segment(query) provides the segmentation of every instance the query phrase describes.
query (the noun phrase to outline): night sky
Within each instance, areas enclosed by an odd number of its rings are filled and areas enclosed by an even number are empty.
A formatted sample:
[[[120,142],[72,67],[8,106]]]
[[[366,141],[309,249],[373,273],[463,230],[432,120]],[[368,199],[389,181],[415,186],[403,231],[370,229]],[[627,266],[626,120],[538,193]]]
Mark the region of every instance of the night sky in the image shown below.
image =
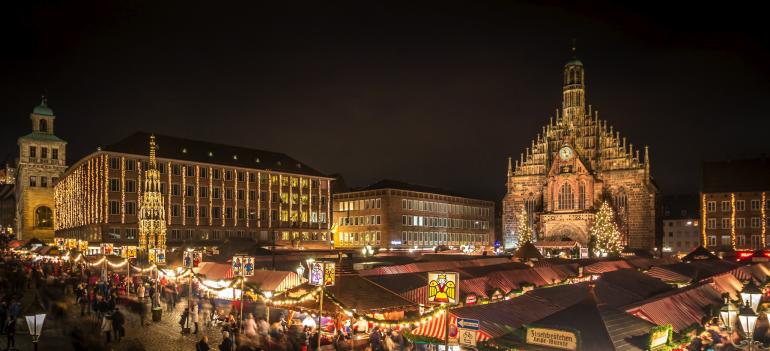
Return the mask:
[[[645,2],[626,7],[613,3],[510,2],[384,1],[179,2],[163,1],[9,1],[0,12],[0,117],[0,157],[11,159],[17,154],[16,138],[30,131],[29,113],[45,90],[56,115],[56,134],[69,141],[69,164],[85,154],[139,130],[284,152],[326,173],[341,173],[350,186],[362,186],[387,177],[441,188],[498,201],[505,193],[506,158],[523,152],[560,103],[562,65],[570,58],[571,39],[577,38],[578,56],[586,66],[588,101],[637,148],[649,144],[654,176],[664,194],[698,191],[700,161],[761,156],[768,151],[770,79],[770,42],[763,12],[745,7],[713,7],[702,1],[682,9]]]

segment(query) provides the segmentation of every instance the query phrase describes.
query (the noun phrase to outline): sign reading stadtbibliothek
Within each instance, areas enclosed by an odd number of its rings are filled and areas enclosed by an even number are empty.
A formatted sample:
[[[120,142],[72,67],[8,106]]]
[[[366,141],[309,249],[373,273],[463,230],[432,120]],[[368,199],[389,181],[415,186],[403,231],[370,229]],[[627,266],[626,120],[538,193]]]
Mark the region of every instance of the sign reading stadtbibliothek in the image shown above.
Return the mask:
[[[565,350],[569,350],[573,351],[577,350],[578,338],[575,332],[556,329],[541,328],[533,327],[526,327],[526,343],[528,344],[545,346]]]

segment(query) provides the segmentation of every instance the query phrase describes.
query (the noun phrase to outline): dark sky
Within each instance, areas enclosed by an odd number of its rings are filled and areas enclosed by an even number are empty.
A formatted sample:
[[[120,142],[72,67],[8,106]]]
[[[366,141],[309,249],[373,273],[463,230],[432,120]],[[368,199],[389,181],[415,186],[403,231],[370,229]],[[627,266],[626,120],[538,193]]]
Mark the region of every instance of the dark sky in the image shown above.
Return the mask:
[[[16,154],[15,138],[30,131],[28,115],[44,90],[57,116],[57,135],[69,141],[70,163],[100,145],[109,144],[137,130],[148,131],[283,152],[328,173],[342,173],[349,185],[361,186],[383,178],[394,178],[491,199],[503,197],[507,156],[518,157],[560,103],[561,68],[569,58],[570,38],[578,37],[578,55],[586,67],[589,102],[635,146],[650,145],[653,175],[664,193],[698,191],[700,160],[751,157],[768,152],[770,48],[762,11],[731,2],[714,7],[703,1],[681,8],[647,2],[629,4],[543,1],[528,2],[376,1],[254,1],[241,3],[220,1],[99,1],[84,2],[66,1],[12,1],[0,11],[0,141],[0,155]]]

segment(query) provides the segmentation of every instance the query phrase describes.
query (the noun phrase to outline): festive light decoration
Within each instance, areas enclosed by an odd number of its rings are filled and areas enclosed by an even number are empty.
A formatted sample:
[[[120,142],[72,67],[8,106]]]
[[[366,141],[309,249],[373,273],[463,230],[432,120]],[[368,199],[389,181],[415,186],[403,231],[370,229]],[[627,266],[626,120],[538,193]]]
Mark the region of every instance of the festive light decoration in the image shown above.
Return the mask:
[[[125,174],[126,168],[125,166],[126,162],[125,157],[121,157],[120,160],[121,177],[120,179],[121,185],[120,183],[121,191],[121,203],[120,207],[121,215],[121,223],[125,225],[125,201],[126,185]]]
[[[528,215],[526,208],[523,208],[519,216],[517,232],[518,236],[518,245],[521,246],[528,242],[533,242],[533,234],[532,229],[529,224]]]
[[[706,195],[702,193],[701,198],[701,242],[704,248],[708,247],[707,232],[706,233],[707,225],[707,206]]]
[[[761,202],[760,206],[761,210],[761,244],[762,248],[766,247],[766,226],[767,222],[766,217],[766,207],[767,209],[766,200],[766,193],[762,191],[761,198]]]
[[[620,255],[622,250],[621,239],[621,234],[617,228],[614,217],[614,212],[606,201],[601,206],[598,213],[596,215],[594,223],[589,231],[589,235],[595,238],[595,244],[593,250],[596,256],[602,257],[608,255],[615,256]]]
[[[735,251],[736,247],[736,237],[735,224],[736,220],[735,215],[736,208],[735,199],[735,193],[731,193],[730,198],[731,211],[730,220],[730,230],[731,242],[731,246]]]
[[[142,205],[140,214],[139,237],[139,250],[145,253],[152,249],[157,249],[164,252],[166,248],[166,223],[164,217],[165,212],[164,208],[163,196],[160,191],[160,174],[157,168],[155,150],[156,145],[154,135],[150,137],[150,159],[145,182],[145,193],[142,199]]]

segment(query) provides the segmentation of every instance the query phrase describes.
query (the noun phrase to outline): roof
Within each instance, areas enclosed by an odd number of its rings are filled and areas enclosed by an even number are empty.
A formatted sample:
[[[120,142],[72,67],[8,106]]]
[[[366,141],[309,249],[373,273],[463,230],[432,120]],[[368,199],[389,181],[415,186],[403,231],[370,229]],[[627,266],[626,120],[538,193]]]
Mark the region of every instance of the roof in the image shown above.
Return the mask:
[[[33,132],[19,138],[22,139],[27,139],[39,141],[49,141],[60,142],[64,142],[66,141],[62,139],[53,134],[44,133],[38,132]]]
[[[337,308],[335,304],[328,298],[330,294],[347,309],[353,309],[362,314],[374,311],[397,310],[409,310],[418,308],[417,304],[402,297],[390,290],[365,278],[358,275],[341,275],[336,277],[335,285],[325,287],[326,294],[324,297],[324,311],[334,312]],[[304,291],[309,291],[315,288],[306,283],[289,290],[290,295],[295,292]],[[317,310],[318,306],[317,301],[311,301],[299,305],[308,310]]]
[[[0,184],[0,200],[10,199],[14,199],[15,197],[15,184]]]
[[[614,350],[619,351],[646,350],[648,342],[650,329],[655,326],[655,324],[622,311],[610,308],[605,308],[600,306],[599,311],[604,323],[606,329],[614,346]]]
[[[389,179],[384,179],[364,187],[351,189],[352,192],[386,189],[393,189],[429,193],[436,194],[459,197],[470,198],[470,197],[455,192],[433,187],[408,183],[402,181]]]
[[[566,66],[575,65],[579,66],[583,66],[583,62],[576,58],[572,58],[572,59],[568,61],[565,65]]]
[[[720,260],[718,257],[701,245],[682,258],[682,262],[688,262],[700,260]]]
[[[672,286],[656,278],[649,276],[634,269],[623,269],[603,274],[602,276],[596,283],[595,291],[597,296],[601,302],[612,307],[618,307],[623,306],[652,297],[652,296],[673,290]]]
[[[663,294],[622,308],[627,312],[650,321],[658,325],[671,324],[676,333],[696,323],[700,324],[703,317],[709,313],[708,305],[720,305],[722,301],[721,293],[710,282],[704,282],[675,290],[670,293]]]
[[[664,220],[689,219],[694,219],[699,218],[699,209],[700,203],[698,194],[686,194],[684,195],[673,195],[663,196],[660,198],[661,218]]]
[[[513,257],[517,259],[525,261],[528,260],[539,260],[543,259],[543,256],[535,246],[535,245],[530,242],[526,242],[525,244],[518,248]]]
[[[155,134],[157,146],[157,157],[162,158],[194,162],[208,163],[246,168],[259,169],[324,177],[324,174],[305,164],[283,153],[261,150],[169,136]],[[102,149],[107,151],[146,156],[148,152],[148,144],[151,133],[137,132],[117,142]]]
[[[735,160],[727,161],[705,162],[702,165],[702,179],[701,190],[706,193],[756,191],[763,191],[770,190],[770,159],[766,158],[755,158],[757,159]]]
[[[49,116],[54,116],[54,114],[52,110],[47,104],[47,100],[44,96],[39,106],[34,107],[32,112],[33,114]]]
[[[579,332],[582,350],[612,350],[614,346],[609,334],[606,329],[594,295],[589,292],[581,301],[565,309],[534,322],[533,325],[570,330],[575,330]]]

